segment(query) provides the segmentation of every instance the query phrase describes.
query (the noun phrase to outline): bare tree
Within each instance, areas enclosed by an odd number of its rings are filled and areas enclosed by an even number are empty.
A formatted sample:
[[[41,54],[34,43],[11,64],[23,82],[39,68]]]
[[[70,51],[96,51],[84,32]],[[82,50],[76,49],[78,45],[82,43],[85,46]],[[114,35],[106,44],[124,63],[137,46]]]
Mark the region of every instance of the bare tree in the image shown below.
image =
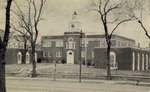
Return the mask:
[[[150,0],[145,0],[139,1],[141,0],[136,0],[131,2],[135,3],[134,13],[137,12],[140,14],[136,14],[135,18],[145,32],[145,34],[150,40],[150,36],[147,29],[144,25],[144,21],[142,20],[143,14],[144,13],[146,13],[146,15],[144,16],[148,17],[146,16],[150,17]],[[139,16],[138,17],[138,15],[139,15]]]
[[[11,24],[11,28],[20,33],[22,34],[20,35],[23,39],[23,45],[22,58],[22,62],[21,63],[25,64],[26,60],[26,54],[29,48],[27,43],[29,42],[28,38],[29,38],[28,32],[27,31],[23,29],[19,29],[19,25],[17,29],[14,25],[15,24]],[[16,23],[20,24],[22,23],[18,22]],[[18,34],[18,36],[19,36],[19,35]]]
[[[26,0],[27,4],[25,11],[22,11],[25,9],[20,7],[22,6],[19,6],[17,2],[15,0],[14,2],[18,10],[17,12],[12,10],[15,15],[17,15],[18,19],[20,20],[19,24],[20,28],[21,28],[27,32],[29,36],[28,36],[21,31],[19,32],[26,36],[27,37],[31,44],[31,47],[32,51],[31,56],[33,68],[32,73],[32,77],[36,77],[37,76],[36,73],[36,68],[35,53],[35,48],[38,35],[39,30],[38,29],[38,25],[41,20],[43,20],[42,16],[41,18],[43,8],[45,3],[46,3],[46,0]]]
[[[92,0],[90,7],[88,10],[88,12],[91,11],[95,11],[99,14],[99,18],[101,21],[105,32],[105,36],[107,45],[107,80],[111,80],[110,62],[110,56],[111,40],[112,36],[115,30],[123,23],[128,21],[132,21],[133,19],[133,15],[131,14],[134,14],[130,12],[131,10],[129,8],[128,1],[124,0],[100,0],[96,2],[93,0]]]
[[[8,43],[10,30],[10,11],[12,0],[7,0],[6,11],[6,15],[5,13],[6,18],[5,25],[5,31],[3,39],[0,37],[0,92],[6,92],[5,76],[5,64],[6,64],[5,60],[6,48]]]

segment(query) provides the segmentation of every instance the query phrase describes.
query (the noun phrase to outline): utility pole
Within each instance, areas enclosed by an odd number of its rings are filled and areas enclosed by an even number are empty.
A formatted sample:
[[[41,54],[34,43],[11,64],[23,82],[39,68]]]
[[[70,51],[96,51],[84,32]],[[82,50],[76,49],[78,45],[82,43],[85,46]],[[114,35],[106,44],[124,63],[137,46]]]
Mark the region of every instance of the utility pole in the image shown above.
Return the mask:
[[[88,66],[87,63],[87,45],[86,47],[87,43],[87,35],[85,35],[85,40],[84,44],[85,48],[85,66],[87,67]]]
[[[82,37],[83,33],[81,29],[80,36],[80,66],[79,73],[80,71],[79,78],[79,82],[81,82],[81,71],[82,59],[81,55],[82,49]]]

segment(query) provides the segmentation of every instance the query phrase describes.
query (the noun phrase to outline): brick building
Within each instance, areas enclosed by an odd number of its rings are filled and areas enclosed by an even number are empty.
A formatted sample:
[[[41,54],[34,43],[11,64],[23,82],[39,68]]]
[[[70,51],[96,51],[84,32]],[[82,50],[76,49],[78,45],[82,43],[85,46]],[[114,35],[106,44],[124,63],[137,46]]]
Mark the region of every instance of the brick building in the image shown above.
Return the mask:
[[[5,60],[7,64],[18,64],[27,63],[25,64],[31,63],[31,49],[29,49],[28,50],[26,54],[25,62],[22,62],[22,56],[24,48],[24,39],[22,35],[19,35],[15,32],[10,32],[9,37],[9,39],[6,52],[5,59]],[[36,47],[36,51],[35,56],[36,62],[38,58],[42,58],[42,51]],[[0,30],[0,36],[2,39],[4,35],[4,31],[2,30]],[[30,47],[30,43],[28,40],[27,45],[28,48]]]
[[[111,48],[110,56],[110,60],[111,68],[114,68],[115,70],[116,66],[119,70],[134,70],[132,71],[139,70],[148,70],[149,68],[150,63],[149,60],[150,59],[149,50],[141,49],[142,48],[124,47],[118,47],[120,48],[116,47],[118,48]],[[95,49],[95,54],[94,67],[97,68],[101,68],[106,69],[107,63],[107,57],[106,48],[95,48],[94,51]]]
[[[76,16],[77,15],[73,14],[73,19],[69,23],[68,29],[69,31],[64,32],[64,34],[63,35],[49,36],[42,36],[41,41],[42,48],[41,48],[43,52],[43,58],[49,62],[53,62],[53,60],[62,61],[66,61],[64,62],[69,63],[76,64],[80,62],[78,61],[92,61],[96,64],[95,58],[98,56],[100,52],[94,52],[94,49],[97,48],[106,48],[106,42],[104,34],[100,34],[88,35],[86,33],[82,33],[80,27],[81,23],[80,22],[76,20]],[[124,37],[117,35],[113,35],[112,38],[112,47],[115,48],[122,48],[135,47],[135,40]],[[94,67],[100,67],[98,66],[100,65],[96,66]],[[95,54],[97,54],[96,57],[95,56]]]

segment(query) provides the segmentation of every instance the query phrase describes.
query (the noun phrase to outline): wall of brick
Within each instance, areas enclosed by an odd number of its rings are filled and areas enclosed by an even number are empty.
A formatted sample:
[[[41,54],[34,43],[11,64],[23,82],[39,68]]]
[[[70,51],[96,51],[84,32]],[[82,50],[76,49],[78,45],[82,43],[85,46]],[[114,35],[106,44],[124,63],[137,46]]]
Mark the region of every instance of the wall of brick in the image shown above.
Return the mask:
[[[20,52],[22,53],[23,50],[21,49],[7,49],[6,51],[5,60],[7,64],[18,64],[18,56],[17,56],[19,51]],[[37,59],[40,58],[42,58],[42,51],[36,51],[37,55]],[[28,51],[30,55],[30,64],[31,62],[31,50]]]
[[[118,69],[121,70],[132,70],[133,64],[132,66],[133,62],[133,51],[135,54],[135,70],[137,70],[138,58],[138,52],[140,56],[140,70],[142,70],[142,53],[144,56],[144,69],[146,69],[146,55],[148,55],[148,61],[149,59],[149,51],[139,49],[131,48],[111,48],[111,52],[112,51],[116,53],[116,61],[118,64]],[[97,68],[101,68],[105,69],[107,65],[107,59],[106,48],[95,48],[94,51],[95,58],[94,61],[94,67]]]

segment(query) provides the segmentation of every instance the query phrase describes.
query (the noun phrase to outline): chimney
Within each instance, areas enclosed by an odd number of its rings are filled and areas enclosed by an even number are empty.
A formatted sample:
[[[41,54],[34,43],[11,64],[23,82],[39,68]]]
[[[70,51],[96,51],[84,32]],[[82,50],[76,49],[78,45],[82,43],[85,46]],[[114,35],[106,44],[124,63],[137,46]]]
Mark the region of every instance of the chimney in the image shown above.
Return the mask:
[[[138,48],[140,48],[140,43],[138,43]]]

